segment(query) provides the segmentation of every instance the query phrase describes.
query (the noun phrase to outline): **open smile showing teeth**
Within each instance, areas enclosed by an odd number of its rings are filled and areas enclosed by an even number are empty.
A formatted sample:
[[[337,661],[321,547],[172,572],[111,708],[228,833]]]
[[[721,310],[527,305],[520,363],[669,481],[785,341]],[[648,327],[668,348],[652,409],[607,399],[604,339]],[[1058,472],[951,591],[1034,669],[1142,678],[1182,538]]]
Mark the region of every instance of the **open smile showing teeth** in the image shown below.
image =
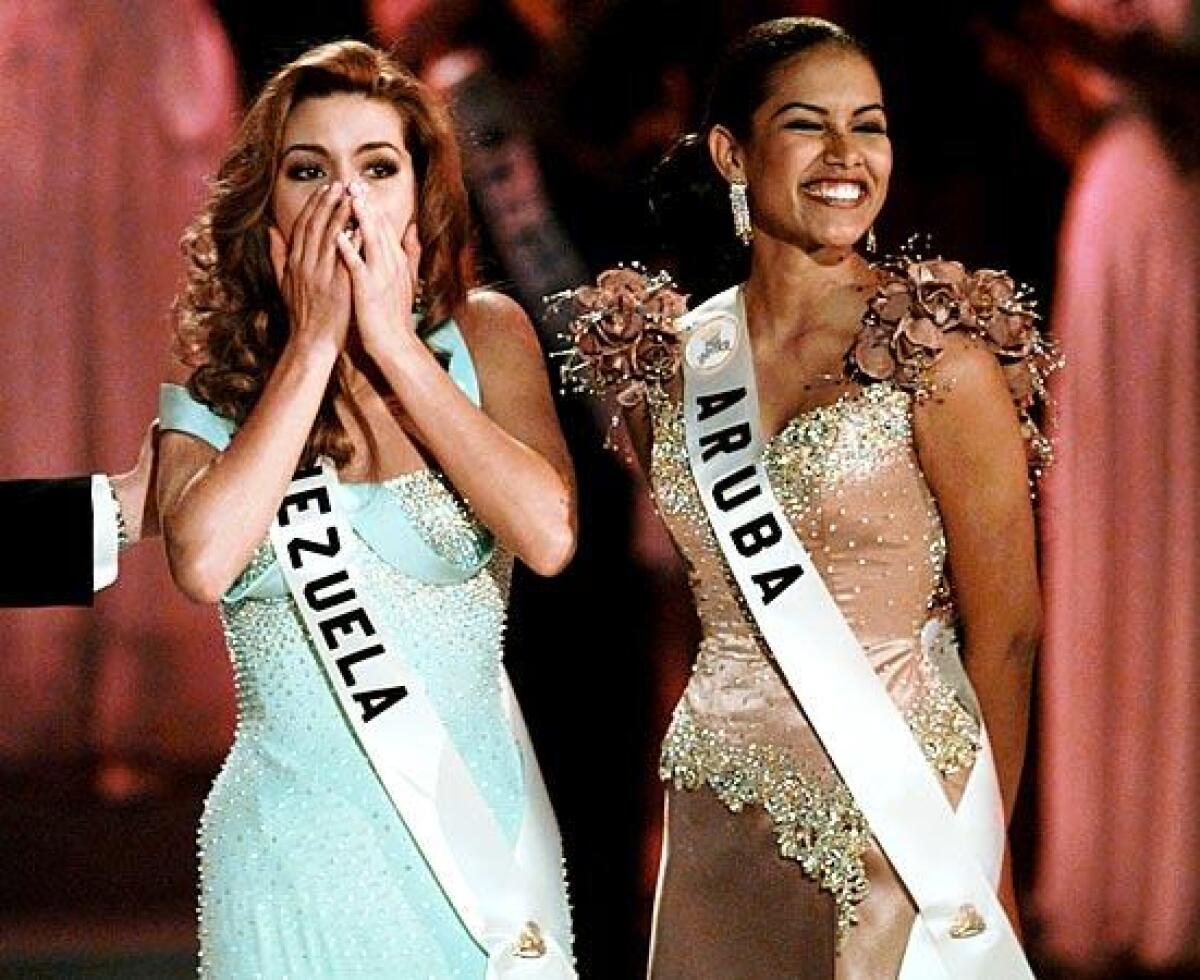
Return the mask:
[[[867,198],[867,187],[860,181],[816,180],[805,184],[803,188],[805,194],[826,204],[838,207],[855,207]]]

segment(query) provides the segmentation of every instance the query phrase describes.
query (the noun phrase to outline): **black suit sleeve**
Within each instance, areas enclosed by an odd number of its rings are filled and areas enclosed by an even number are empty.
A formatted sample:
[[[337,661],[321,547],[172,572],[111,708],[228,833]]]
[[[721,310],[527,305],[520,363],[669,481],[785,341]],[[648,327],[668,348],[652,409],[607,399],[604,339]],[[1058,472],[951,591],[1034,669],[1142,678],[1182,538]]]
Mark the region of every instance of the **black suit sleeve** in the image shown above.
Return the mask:
[[[90,476],[64,479],[0,481],[0,606],[91,605],[93,598],[93,523]]]

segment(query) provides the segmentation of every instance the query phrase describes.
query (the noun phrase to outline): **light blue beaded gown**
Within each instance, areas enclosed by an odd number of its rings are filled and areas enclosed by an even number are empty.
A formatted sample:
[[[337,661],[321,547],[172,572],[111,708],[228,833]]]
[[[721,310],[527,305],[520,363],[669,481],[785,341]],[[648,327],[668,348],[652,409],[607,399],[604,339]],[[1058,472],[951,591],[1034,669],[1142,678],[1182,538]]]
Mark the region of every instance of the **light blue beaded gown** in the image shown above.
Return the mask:
[[[236,677],[239,720],[234,744],[208,798],[200,828],[200,976],[214,978],[482,978],[487,962],[442,891],[343,717],[266,540],[219,606]],[[508,840],[516,840],[525,804],[521,756],[503,709],[500,662],[512,557],[499,550],[438,473],[425,469],[376,484],[339,484],[340,501],[355,532],[350,550],[376,623],[421,682]],[[235,427],[191,399],[182,387],[164,386],[160,407],[162,428],[190,433],[223,450]],[[427,335],[427,342],[451,356],[450,374],[478,401],[478,388],[462,338],[451,321]],[[563,886],[562,921],[569,921]]]

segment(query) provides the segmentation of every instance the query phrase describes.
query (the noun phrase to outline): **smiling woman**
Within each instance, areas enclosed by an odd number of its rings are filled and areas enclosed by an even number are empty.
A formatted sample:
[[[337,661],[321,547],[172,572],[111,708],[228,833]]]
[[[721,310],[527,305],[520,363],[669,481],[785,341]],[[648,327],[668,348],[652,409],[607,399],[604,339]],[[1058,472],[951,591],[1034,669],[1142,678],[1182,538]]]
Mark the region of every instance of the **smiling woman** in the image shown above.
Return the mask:
[[[717,71],[702,131],[681,141],[659,170],[654,202],[679,255],[684,286],[712,296],[670,327],[638,307],[645,324],[627,323],[628,295],[597,311],[612,281],[577,296],[594,307],[575,321],[581,370],[613,353],[617,340],[648,330],[678,345],[666,372],[593,377],[622,393],[632,436],[666,523],[688,565],[703,635],[693,673],[663,743],[660,773],[670,784],[650,969],[656,980],[716,976],[744,978],[1028,977],[1005,860],[1004,814],[1011,813],[1022,761],[1039,603],[1026,451],[1041,446],[1025,412],[1050,363],[1028,308],[1006,275],[911,257],[873,264],[856,251],[885,203],[893,164],[883,94],[874,66],[860,44],[833,23],[791,17],[759,25],[730,50]]]
[[[532,328],[513,302],[471,286],[466,201],[450,124],[438,102],[410,73],[373,47],[344,41],[313,50],[279,72],[253,104],[219,173],[209,204],[186,238],[190,277],[177,305],[186,385],[162,388],[159,494],[167,554],[177,585],[194,600],[218,602],[238,682],[238,737],[208,799],[201,828],[201,973],[205,976],[505,976],[529,959],[551,980],[575,976],[556,825],[501,661],[508,586],[514,555],[540,574],[559,571],[575,546],[573,480]]]
[[[828,44],[784,61],[777,67],[774,90],[748,121],[730,115],[730,123],[714,123],[708,133],[708,146],[718,169],[727,180],[754,189],[750,201],[755,233],[809,250],[823,243],[852,246],[863,237],[883,206],[893,161],[879,81],[869,61],[845,46]]]
[[[809,17],[773,22],[792,25],[791,31],[759,29],[757,43],[740,46],[720,67],[708,99],[702,131],[681,138],[653,175],[651,202],[673,248],[684,286],[706,293],[747,278],[752,253],[731,239],[728,193],[745,196],[755,235],[790,235],[805,232],[784,215],[808,202],[807,217],[822,225],[836,224],[838,240],[853,245],[866,235],[885,201],[891,169],[891,152],[883,94],[871,60],[859,41],[839,27]],[[756,141],[763,152],[755,156],[756,175],[747,171],[746,151],[752,134],[773,137]],[[851,155],[850,167],[829,160],[829,149]],[[775,179],[762,180],[764,167],[777,172]]]

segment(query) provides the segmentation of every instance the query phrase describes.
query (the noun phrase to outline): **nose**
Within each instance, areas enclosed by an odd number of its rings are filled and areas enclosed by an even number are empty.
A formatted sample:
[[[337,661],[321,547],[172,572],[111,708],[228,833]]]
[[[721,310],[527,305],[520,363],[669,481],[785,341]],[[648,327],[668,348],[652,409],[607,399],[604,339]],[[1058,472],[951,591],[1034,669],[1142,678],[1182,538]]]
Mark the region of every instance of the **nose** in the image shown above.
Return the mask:
[[[335,182],[339,183],[343,192],[355,176],[353,169],[336,162],[332,162],[329,167],[327,179],[326,177],[327,182],[331,184]]]
[[[838,130],[831,130],[827,133],[824,149],[824,161],[830,165],[848,167],[861,164],[863,160],[862,155],[853,138],[852,134]]]
[[[312,182],[305,188],[306,194],[304,199],[307,200],[316,194],[320,193],[325,189],[336,190],[338,197],[346,193],[347,183],[346,177],[335,167],[331,166],[322,180]]]

